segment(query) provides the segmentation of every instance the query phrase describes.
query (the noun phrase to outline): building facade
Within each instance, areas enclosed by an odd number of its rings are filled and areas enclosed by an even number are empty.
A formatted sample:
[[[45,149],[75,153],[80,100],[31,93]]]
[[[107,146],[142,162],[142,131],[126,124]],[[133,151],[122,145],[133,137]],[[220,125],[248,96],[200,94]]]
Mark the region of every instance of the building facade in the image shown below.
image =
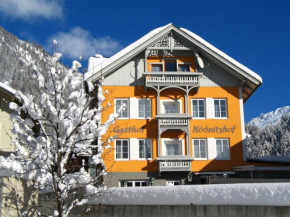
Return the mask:
[[[12,123],[10,117],[10,115],[15,112],[9,108],[9,104],[10,102],[14,102],[19,103],[19,100],[16,99],[15,96],[16,91],[8,86],[0,82],[0,156],[8,156],[13,150],[11,142],[11,135]]]
[[[88,71],[85,75],[86,79],[96,83],[102,76],[106,100],[103,105],[106,109],[103,114],[102,121],[106,121],[110,113],[120,112],[120,117],[112,124],[107,133],[100,141],[111,137],[115,138],[105,151],[104,158],[109,175],[105,178],[108,186],[121,186],[134,187],[152,185],[172,185],[205,183],[208,176],[231,176],[235,174],[233,167],[247,165],[245,147],[244,117],[243,104],[262,83],[261,77],[252,71],[231,58],[201,38],[188,30],[169,24],[152,31],[110,58],[105,58],[100,55],[90,57]]]

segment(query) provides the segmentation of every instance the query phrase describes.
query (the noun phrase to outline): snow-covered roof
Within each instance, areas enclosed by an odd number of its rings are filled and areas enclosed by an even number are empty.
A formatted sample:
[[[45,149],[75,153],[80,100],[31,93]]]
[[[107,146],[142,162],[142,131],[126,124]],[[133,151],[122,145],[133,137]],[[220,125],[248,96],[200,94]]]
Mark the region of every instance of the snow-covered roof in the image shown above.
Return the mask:
[[[138,40],[131,44],[114,55],[108,59],[97,66],[96,65],[94,69],[88,70],[85,74],[85,79],[88,79],[93,75],[98,72],[102,69],[106,67],[126,54],[130,52],[136,48],[140,45],[147,41],[147,40],[151,38],[159,33],[167,27],[173,24],[171,24],[171,23],[167,25],[162,27],[157,28],[151,31],[142,37]]]
[[[9,95],[10,96],[14,97],[15,93],[16,95],[16,90],[15,90],[7,85],[1,82],[0,83],[0,91],[4,92],[4,93]]]
[[[217,63],[222,67],[225,67],[233,76],[238,78],[241,82],[241,84],[246,84],[242,92],[246,95],[242,95],[245,101],[262,82],[262,78],[259,75],[243,65],[227,55],[209,43],[199,36],[192,32],[184,28],[179,28],[170,23],[162,27],[157,28],[148,33],[130,45],[125,48],[106,60],[98,62],[101,64],[89,68],[89,69],[85,74],[85,79],[92,81],[97,80],[101,75],[105,76],[106,74],[114,72],[114,70],[121,66],[128,61],[133,57],[142,52],[146,49],[154,42],[163,36],[171,31],[174,31],[184,38],[192,43],[194,47],[198,48],[202,55],[204,55]]]

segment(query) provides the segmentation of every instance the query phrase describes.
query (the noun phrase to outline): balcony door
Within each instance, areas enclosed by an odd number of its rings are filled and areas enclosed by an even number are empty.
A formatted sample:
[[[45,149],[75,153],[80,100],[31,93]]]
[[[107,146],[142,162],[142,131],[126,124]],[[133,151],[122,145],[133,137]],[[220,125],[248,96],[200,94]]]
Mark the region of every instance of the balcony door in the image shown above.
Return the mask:
[[[177,71],[177,67],[176,60],[165,60],[164,63],[165,67],[165,71],[170,72],[175,72]]]

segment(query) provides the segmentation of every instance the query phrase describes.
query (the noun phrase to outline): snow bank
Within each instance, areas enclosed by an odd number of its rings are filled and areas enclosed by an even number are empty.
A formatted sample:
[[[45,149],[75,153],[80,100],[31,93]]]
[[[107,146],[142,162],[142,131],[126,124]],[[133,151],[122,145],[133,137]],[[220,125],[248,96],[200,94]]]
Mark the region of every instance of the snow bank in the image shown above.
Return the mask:
[[[102,196],[95,197],[87,203],[92,204],[127,205],[205,205],[252,205],[275,206],[290,206],[290,183],[257,183],[253,184],[234,184],[212,185],[195,185],[173,186],[140,187],[138,188],[111,188]]]

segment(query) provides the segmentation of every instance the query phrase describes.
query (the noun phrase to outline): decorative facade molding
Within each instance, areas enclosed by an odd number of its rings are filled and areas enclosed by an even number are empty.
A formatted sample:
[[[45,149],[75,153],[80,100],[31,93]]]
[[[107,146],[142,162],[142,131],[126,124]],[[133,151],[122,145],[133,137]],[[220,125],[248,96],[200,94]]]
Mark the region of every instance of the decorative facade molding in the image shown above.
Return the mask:
[[[172,50],[185,49],[193,49],[193,47],[189,45],[190,44],[186,42],[171,31],[171,32],[166,35],[149,46],[149,48],[167,48],[172,51]],[[167,53],[163,55],[165,55],[169,54]]]

